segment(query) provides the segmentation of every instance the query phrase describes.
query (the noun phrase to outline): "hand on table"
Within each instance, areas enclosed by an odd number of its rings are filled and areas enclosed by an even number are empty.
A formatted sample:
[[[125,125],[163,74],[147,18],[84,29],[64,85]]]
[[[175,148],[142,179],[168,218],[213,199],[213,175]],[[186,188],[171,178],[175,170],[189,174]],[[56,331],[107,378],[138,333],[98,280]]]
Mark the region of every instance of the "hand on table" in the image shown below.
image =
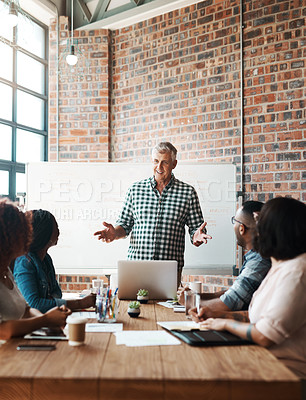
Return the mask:
[[[55,307],[45,313],[44,316],[46,320],[46,326],[57,326],[64,327],[66,323],[66,320],[67,316],[71,314],[71,310],[64,305],[63,305],[59,307]]]
[[[96,294],[90,294],[84,297],[79,300],[80,304],[80,308],[87,308],[94,307],[96,303]]]
[[[177,293],[177,299],[179,300],[177,300],[179,304],[184,305],[185,303],[184,292],[189,290],[191,289],[187,286],[189,285],[185,285],[185,286],[182,287],[182,286],[179,287]]]
[[[199,313],[197,309],[198,308],[194,308],[190,309],[188,313],[195,322],[199,322],[207,320],[208,318],[212,318],[220,316],[220,312],[216,311],[212,311],[210,307],[206,306],[202,306],[204,307],[200,307]]]
[[[206,329],[213,330],[221,331],[225,330],[226,324],[226,319],[218,318],[208,318],[208,319],[200,323],[200,325],[201,327]]]

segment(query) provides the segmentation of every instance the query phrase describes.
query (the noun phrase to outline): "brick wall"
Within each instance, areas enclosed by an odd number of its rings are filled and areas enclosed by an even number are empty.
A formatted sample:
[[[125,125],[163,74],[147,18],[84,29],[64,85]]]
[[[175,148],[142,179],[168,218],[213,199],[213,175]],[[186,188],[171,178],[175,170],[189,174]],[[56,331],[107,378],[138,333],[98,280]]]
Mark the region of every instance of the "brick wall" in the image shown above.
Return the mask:
[[[162,139],[171,140],[179,150],[179,159],[240,163],[240,56],[239,43],[240,1],[227,1],[221,2],[205,1],[138,24],[113,32],[112,149],[112,161],[150,160],[150,147]],[[277,195],[290,195],[305,201],[306,174],[305,149],[305,47],[305,6],[302,1],[252,1],[244,1],[244,88],[245,118],[244,139],[245,163],[244,176],[246,199],[266,200]]]
[[[238,0],[218,2],[207,0],[113,32],[102,30],[74,32],[89,64],[85,69],[85,79],[79,83],[71,73],[69,81],[59,84],[59,161],[150,161],[150,148],[160,140],[169,139],[178,147],[180,160],[197,160],[207,162],[237,162],[239,181],[240,143],[240,61],[239,39],[240,4]],[[245,113],[244,140],[244,177],[246,198],[264,201],[273,196],[290,194],[299,199],[306,201],[305,100],[305,22],[306,8],[302,0],[264,1],[246,0],[244,4],[244,91]],[[55,65],[56,36],[55,23],[50,28],[50,97],[49,120],[49,161],[55,161],[57,144],[55,127],[56,71]],[[60,29],[61,49],[65,47],[66,40],[69,34],[67,18],[61,17]]]
[[[72,274],[67,275],[59,274],[58,276],[57,274],[57,279],[63,292],[72,292],[79,293],[92,287],[91,283],[93,279],[102,279],[105,284],[109,284],[109,280],[107,276],[93,275],[70,275]]]
[[[59,100],[59,136],[57,141],[56,128],[56,101],[57,97],[56,84],[57,69],[56,60],[56,26],[55,21],[50,26],[49,74],[49,161],[57,161],[57,145],[59,150],[58,157],[59,161],[109,161],[110,124],[109,57],[110,32],[106,30],[84,31],[75,31],[74,35],[84,56],[73,70],[69,71],[64,60],[59,63],[59,86],[58,90]],[[60,55],[65,50],[69,33],[68,17],[60,17]],[[74,74],[76,70],[85,77],[82,80],[78,79],[78,74]]]
[[[240,40],[240,0],[225,1],[207,0],[113,32],[102,30],[74,32],[89,63],[83,82],[78,82],[73,75],[59,86],[59,161],[102,161],[107,162],[150,161],[150,149],[158,142],[166,139],[172,141],[178,149],[180,160],[196,160],[206,162],[233,162],[238,164],[238,185],[240,177]],[[244,178],[245,198],[264,201],[277,195],[291,195],[306,202],[305,97],[305,27],[306,7],[302,0],[245,0],[243,14],[244,72],[243,76],[245,113],[244,124]],[[50,30],[50,96],[49,119],[49,161],[56,160],[56,101],[55,69],[56,33],[54,23]],[[60,34],[62,49],[69,34],[67,18],[61,17]]]

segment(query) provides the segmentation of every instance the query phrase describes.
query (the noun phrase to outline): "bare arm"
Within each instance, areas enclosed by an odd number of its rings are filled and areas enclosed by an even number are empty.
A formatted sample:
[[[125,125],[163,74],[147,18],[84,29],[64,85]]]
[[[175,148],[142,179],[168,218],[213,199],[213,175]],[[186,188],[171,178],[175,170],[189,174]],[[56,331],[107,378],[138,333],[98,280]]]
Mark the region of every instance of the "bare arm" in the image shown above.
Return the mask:
[[[86,309],[87,308],[94,307],[96,302],[96,295],[94,294],[89,294],[89,295],[79,299],[75,299],[67,300],[66,304],[69,309],[72,310]]]
[[[94,235],[98,236],[98,240],[102,240],[104,242],[109,243],[115,240],[117,240],[126,237],[126,233],[125,229],[121,226],[119,225],[115,227],[111,224],[109,224],[105,222],[103,222],[103,224],[106,228],[100,231],[95,232]]]
[[[27,308],[23,317],[24,318],[38,317],[42,315],[43,315],[40,311],[34,308],[28,307]]]
[[[65,325],[67,316],[72,312],[64,306],[60,307],[62,308],[56,307],[50,310],[46,314],[42,314],[38,316],[32,316],[27,317],[17,320],[11,320],[0,323],[0,339],[7,340],[13,337],[23,336],[24,335],[42,327],[64,327]],[[31,308],[30,310],[26,310],[26,314],[31,313]]]
[[[220,291],[213,293],[202,293],[200,294],[201,300],[201,306],[205,306],[205,304],[209,299],[209,304],[212,299],[219,299],[219,297],[225,293],[225,289],[224,291]],[[183,306],[185,303],[184,296],[184,292],[188,290],[190,290],[188,285],[183,286],[185,287],[179,287],[177,293],[178,303],[182,304]],[[229,309],[226,305],[226,310],[230,310]],[[220,303],[217,300],[216,304]],[[221,302],[223,305],[225,304]]]
[[[219,299],[213,299],[204,303],[207,305],[200,308],[199,313],[196,308],[190,309],[189,313],[194,321],[199,322],[207,320],[209,318],[216,318],[233,319],[237,321],[245,322],[249,321],[248,315],[248,311],[232,311]]]
[[[264,336],[261,332],[257,330],[255,324],[251,324],[246,322],[238,322],[234,320],[230,319],[223,319],[219,318],[215,319],[211,318],[201,323],[201,326],[208,329],[219,330],[226,330],[242,338],[250,341],[260,345],[264,347],[269,347],[275,343]]]

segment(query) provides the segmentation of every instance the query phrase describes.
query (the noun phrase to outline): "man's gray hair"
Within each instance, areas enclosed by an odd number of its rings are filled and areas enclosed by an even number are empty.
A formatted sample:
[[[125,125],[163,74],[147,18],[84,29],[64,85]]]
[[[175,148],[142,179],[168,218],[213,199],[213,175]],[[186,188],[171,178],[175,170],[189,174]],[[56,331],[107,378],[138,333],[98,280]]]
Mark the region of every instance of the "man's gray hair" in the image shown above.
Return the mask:
[[[155,153],[159,153],[164,154],[162,153],[170,152],[171,154],[172,161],[175,161],[176,159],[177,153],[177,149],[169,142],[161,142],[155,146],[152,151],[152,155]]]

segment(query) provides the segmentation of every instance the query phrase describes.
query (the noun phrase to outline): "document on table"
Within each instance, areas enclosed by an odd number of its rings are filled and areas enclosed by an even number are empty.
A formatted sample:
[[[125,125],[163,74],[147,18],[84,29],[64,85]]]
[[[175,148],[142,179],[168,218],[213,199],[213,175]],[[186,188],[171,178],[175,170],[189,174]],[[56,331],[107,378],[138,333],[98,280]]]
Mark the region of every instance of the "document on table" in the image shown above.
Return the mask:
[[[176,305],[176,307],[175,305],[173,309],[174,311],[175,312],[185,312],[186,310],[185,306],[181,305]]]
[[[125,344],[128,347],[139,347],[150,346],[173,345],[178,345],[182,343],[178,339],[164,331],[159,331],[125,331],[113,333],[116,337],[116,344],[119,345]]]
[[[87,323],[86,326],[85,331],[88,332],[118,332],[123,330],[123,324],[121,323]]]
[[[167,301],[163,302],[159,302],[156,304],[163,306],[167,308],[174,308],[174,306],[173,301]]]
[[[200,323],[197,323],[193,321],[164,321],[162,322],[157,322],[158,325],[168,330],[177,330],[186,331],[194,329],[208,330],[201,327]]]
[[[78,312],[73,312],[72,314],[73,316],[82,317],[93,319],[97,318],[96,317],[96,312],[94,311],[76,311]]]

